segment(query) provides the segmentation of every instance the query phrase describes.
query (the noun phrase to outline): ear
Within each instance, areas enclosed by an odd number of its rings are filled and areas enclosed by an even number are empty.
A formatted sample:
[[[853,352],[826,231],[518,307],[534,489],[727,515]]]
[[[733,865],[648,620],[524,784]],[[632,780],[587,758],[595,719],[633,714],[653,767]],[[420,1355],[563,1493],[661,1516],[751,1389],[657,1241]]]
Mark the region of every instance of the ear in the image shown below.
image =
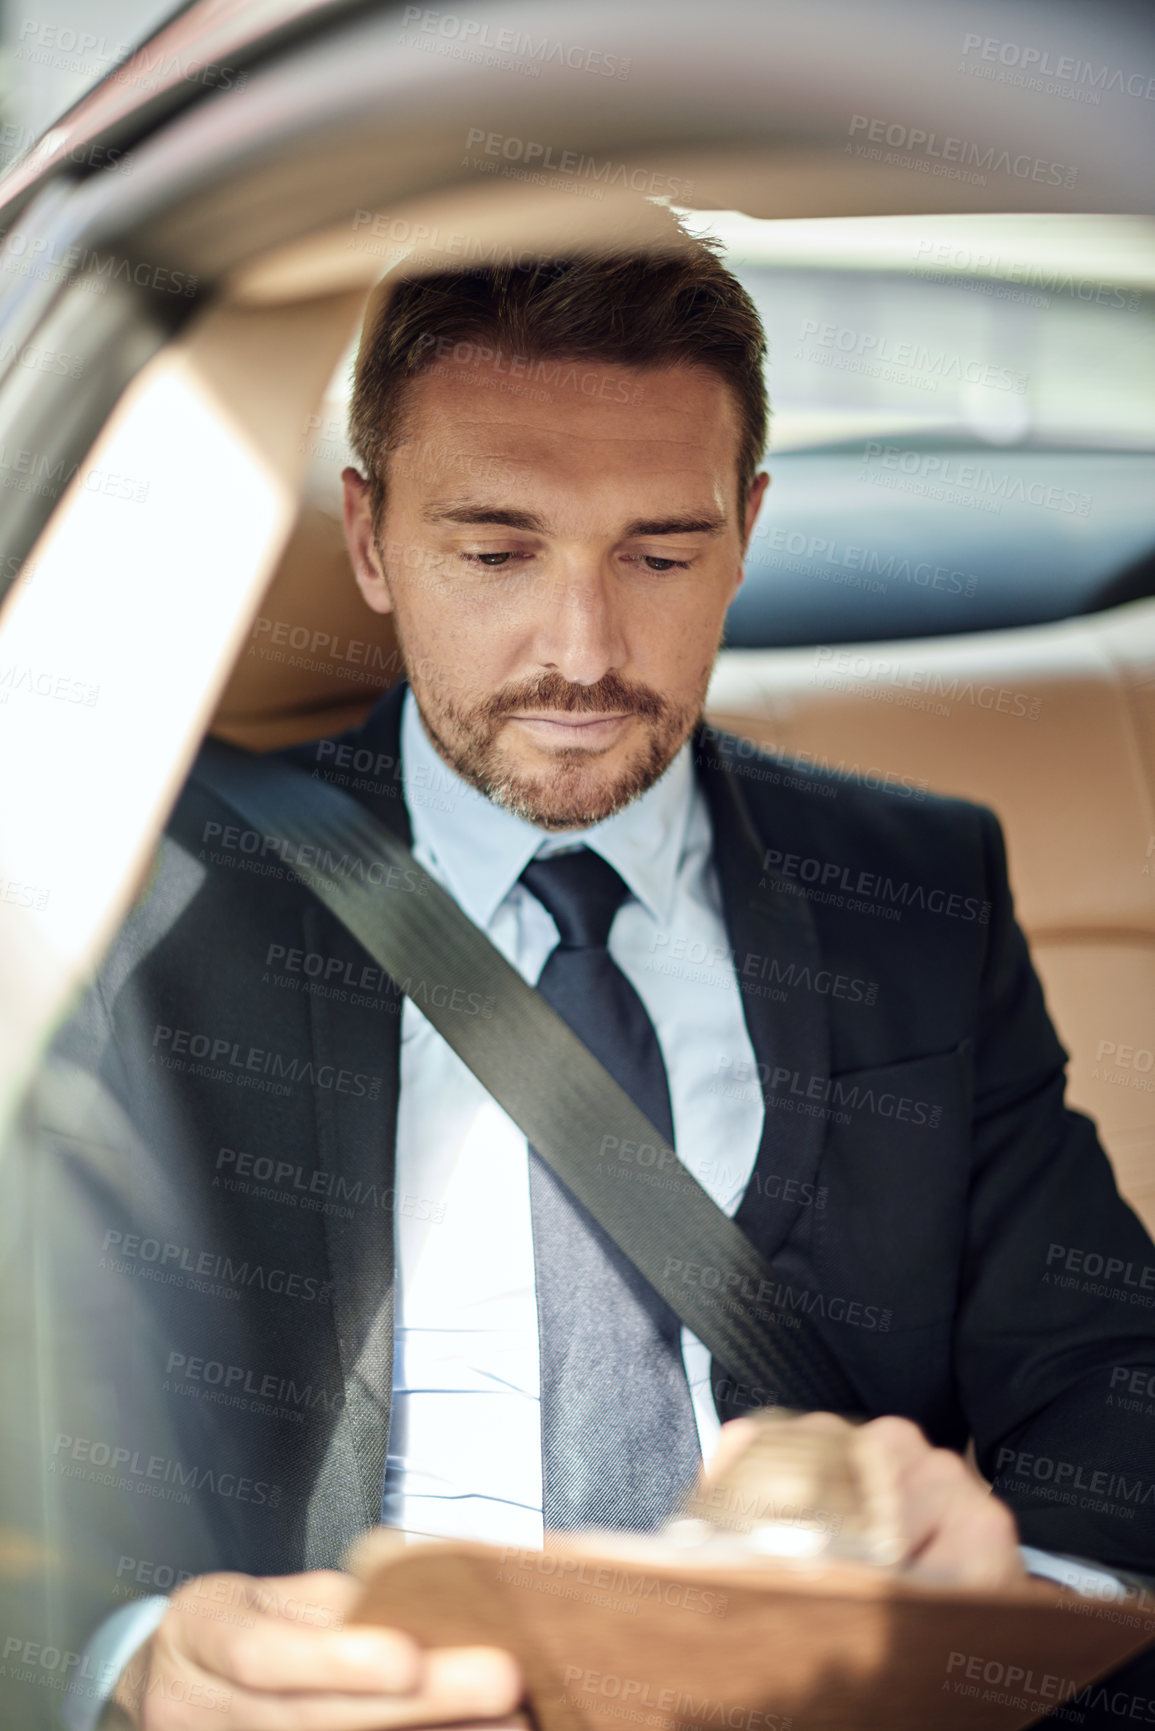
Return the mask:
[[[753,480],[747,498],[743,528],[741,555],[730,596],[728,601],[732,602],[744,579],[745,573],[744,566],[750,540],[761,505],[770,482],[769,473],[761,472]]]
[[[367,605],[376,612],[384,614],[393,611],[393,603],[375,542],[371,512],[369,483],[355,468],[347,467],[342,471],[344,529],[348,551],[358,586]]]
[[[770,475],[766,472],[760,472],[755,478],[751,486],[747,500],[743,536],[743,559],[745,557],[756,520],[770,482]]]

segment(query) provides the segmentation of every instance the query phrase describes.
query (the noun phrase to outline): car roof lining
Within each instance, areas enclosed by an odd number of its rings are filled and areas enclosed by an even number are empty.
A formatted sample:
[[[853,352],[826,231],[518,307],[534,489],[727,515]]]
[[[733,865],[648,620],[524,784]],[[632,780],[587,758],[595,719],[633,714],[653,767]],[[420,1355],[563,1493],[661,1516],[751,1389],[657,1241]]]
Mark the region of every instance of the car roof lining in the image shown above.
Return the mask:
[[[501,176],[481,173],[467,158],[470,134],[561,143],[601,166],[626,182],[638,174],[694,181],[693,203],[766,216],[991,210],[1152,211],[1153,189],[1145,168],[1150,141],[1141,103],[1119,108],[1109,131],[1080,108],[1059,117],[1042,105],[1028,111],[1007,92],[972,80],[936,81],[941,33],[914,29],[901,67],[888,49],[878,14],[835,0],[827,8],[855,65],[853,80],[833,67],[823,82],[803,75],[812,44],[808,26],[770,9],[761,15],[726,0],[707,17],[676,0],[655,40],[644,9],[636,18],[598,0],[583,11],[583,27],[609,50],[646,50],[631,68],[627,102],[592,102],[593,80],[545,64],[539,78],[517,80],[495,68],[399,51],[388,15],[338,17],[321,39],[282,47],[255,71],[245,89],[214,92],[149,136],[130,156],[131,173],[99,172],[78,185],[74,205],[76,240],[97,247],[117,246],[213,282],[279,247],[350,222],[358,209],[389,210],[409,199],[496,189]],[[896,107],[945,131],[993,136],[1038,160],[1078,151],[1078,178],[1072,188],[1008,175],[983,177],[988,185],[926,175],[848,151],[847,120],[857,103],[882,114]],[[569,185],[560,199],[574,223],[585,223],[613,201],[573,196]],[[749,48],[737,60],[726,38],[727,13]],[[672,113],[669,88],[693,90],[694,102]],[[886,11],[910,26],[918,10],[887,0]],[[920,66],[935,93],[918,91]]]

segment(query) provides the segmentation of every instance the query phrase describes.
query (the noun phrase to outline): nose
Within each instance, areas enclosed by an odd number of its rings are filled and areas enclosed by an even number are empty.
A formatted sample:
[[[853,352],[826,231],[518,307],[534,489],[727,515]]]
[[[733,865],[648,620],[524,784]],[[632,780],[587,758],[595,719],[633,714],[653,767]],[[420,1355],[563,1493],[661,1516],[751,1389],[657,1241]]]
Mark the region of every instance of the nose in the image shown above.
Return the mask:
[[[622,598],[618,581],[592,553],[568,558],[543,596],[537,635],[537,659],[544,668],[555,670],[574,684],[593,684],[608,671],[621,667],[627,657]]]

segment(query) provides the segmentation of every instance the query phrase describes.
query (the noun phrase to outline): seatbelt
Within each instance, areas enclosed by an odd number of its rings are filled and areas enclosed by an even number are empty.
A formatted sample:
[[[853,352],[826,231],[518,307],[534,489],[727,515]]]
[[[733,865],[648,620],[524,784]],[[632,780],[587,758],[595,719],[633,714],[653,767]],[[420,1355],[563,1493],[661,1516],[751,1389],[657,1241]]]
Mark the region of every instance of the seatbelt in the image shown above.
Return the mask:
[[[349,795],[282,762],[209,740],[203,748],[192,775],[260,833],[278,856],[405,992],[598,1223],[737,1383],[775,1395],[778,1404],[852,1414],[862,1405],[836,1361],[805,1316],[776,1302],[777,1275],[732,1220],[720,1209],[617,1082],[398,838]]]

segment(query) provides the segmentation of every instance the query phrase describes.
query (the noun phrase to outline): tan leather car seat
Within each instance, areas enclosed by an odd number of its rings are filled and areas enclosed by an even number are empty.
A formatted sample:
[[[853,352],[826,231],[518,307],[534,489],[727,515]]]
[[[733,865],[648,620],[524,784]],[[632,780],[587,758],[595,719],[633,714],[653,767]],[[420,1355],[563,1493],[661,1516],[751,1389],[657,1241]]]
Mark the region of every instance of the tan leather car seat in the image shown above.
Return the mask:
[[[1071,1055],[1070,1099],[1097,1119],[1123,1191],[1155,1230],[1155,602],[1144,600],[1098,616],[1030,629],[905,643],[722,653],[710,693],[710,720],[773,750],[876,780],[959,794],[993,806],[1005,826],[1013,888],[1057,1027]],[[338,521],[313,504],[305,508],[222,699],[212,730],[259,751],[352,727],[402,671],[390,620],[370,612],[356,590]]]
[[[401,677],[403,671],[391,618],[371,611],[357,589],[339,519],[311,504],[302,510],[242,652],[232,672],[212,724],[213,734],[260,752],[339,732],[363,720],[380,694]]]
[[[1005,827],[1012,887],[1057,1028],[1071,1055],[1068,1098],[1097,1120],[1121,1189],[1155,1231],[1155,601],[1139,601],[1103,614],[1036,628],[911,642],[723,654],[711,688],[711,720],[774,750],[877,780],[963,795],[994,807]]]

